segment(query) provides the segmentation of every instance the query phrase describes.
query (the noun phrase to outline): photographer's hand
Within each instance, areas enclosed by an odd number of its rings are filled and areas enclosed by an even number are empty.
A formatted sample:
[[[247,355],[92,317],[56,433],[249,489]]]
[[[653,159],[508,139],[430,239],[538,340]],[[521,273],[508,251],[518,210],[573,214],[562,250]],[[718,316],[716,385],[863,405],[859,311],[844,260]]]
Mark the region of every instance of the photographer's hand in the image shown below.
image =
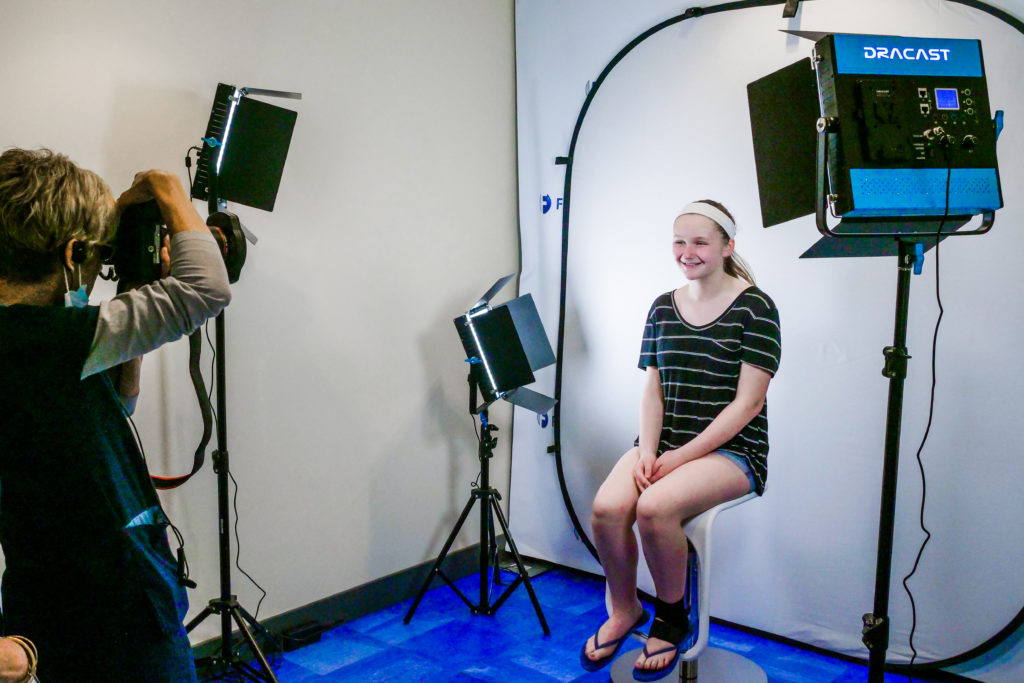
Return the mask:
[[[208,231],[207,226],[195,209],[178,176],[166,170],[154,169],[136,174],[132,186],[120,195],[117,201],[118,210],[122,210],[126,206],[155,199],[171,235],[189,230]]]
[[[225,265],[216,241],[192,204],[180,180],[168,171],[153,170],[138,174],[131,187],[117,200],[120,208],[151,199],[155,200],[170,234],[170,254],[165,253],[167,242],[161,250],[161,261],[165,266],[170,261],[170,273],[137,290],[124,292],[101,304],[92,349],[83,366],[82,378],[114,367],[192,332],[205,321],[217,315],[230,302],[231,294]]]

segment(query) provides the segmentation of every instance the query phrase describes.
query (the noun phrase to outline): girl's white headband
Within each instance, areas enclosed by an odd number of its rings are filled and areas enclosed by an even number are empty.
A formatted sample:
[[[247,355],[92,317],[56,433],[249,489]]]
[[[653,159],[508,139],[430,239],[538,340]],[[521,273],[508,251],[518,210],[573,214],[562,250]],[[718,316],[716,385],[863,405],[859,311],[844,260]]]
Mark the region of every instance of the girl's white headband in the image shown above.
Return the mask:
[[[687,205],[679,212],[679,216],[689,214],[697,214],[702,215],[712,220],[722,227],[731,239],[735,237],[736,233],[736,225],[723,211],[709,204],[702,202],[694,202]]]

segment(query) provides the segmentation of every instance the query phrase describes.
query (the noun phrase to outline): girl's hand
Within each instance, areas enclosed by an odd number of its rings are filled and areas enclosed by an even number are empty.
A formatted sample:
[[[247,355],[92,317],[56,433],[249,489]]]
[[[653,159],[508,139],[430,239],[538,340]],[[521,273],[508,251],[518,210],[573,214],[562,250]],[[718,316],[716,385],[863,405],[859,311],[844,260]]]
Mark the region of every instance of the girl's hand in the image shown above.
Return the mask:
[[[664,452],[656,461],[653,466],[653,470],[650,477],[650,482],[653,483],[659,480],[678,467],[683,464],[682,456],[679,449]]]
[[[657,459],[657,456],[651,452],[645,453],[641,452],[633,471],[634,480],[638,488],[642,492],[653,483],[652,473],[654,472]]]

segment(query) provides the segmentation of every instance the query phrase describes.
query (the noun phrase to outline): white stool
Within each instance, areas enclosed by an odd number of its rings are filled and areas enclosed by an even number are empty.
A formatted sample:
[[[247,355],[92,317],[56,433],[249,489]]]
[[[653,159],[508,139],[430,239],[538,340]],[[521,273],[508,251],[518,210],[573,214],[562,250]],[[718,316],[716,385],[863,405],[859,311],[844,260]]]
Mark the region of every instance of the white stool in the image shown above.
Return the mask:
[[[727,650],[708,647],[710,614],[711,531],[713,522],[720,512],[755,497],[754,492],[716,506],[695,517],[685,524],[683,528],[692,546],[691,563],[695,561],[697,566],[688,566],[689,577],[686,590],[691,599],[697,598],[699,619],[697,638],[694,644],[678,658],[675,670],[664,680],[677,680],[684,683],[692,683],[698,680],[697,664],[700,659],[700,683],[767,683],[767,676],[759,666],[747,658]],[[633,666],[643,649],[636,649],[619,656],[613,664],[611,670],[611,682],[616,683],[633,683]],[[606,603],[610,606],[606,585]],[[697,584],[694,589],[694,578]]]

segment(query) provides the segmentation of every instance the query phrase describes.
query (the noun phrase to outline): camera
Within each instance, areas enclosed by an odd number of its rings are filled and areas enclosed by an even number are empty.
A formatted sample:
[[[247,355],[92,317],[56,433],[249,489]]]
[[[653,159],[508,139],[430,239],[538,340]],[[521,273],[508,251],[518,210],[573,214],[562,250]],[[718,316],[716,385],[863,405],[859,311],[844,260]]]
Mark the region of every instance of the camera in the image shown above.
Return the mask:
[[[122,213],[116,235],[113,253],[105,262],[113,267],[117,278],[120,282],[147,283],[157,280],[161,275],[160,248],[164,237],[167,233],[165,222],[155,200],[150,200],[146,202],[127,206]]]
[[[116,279],[123,283],[133,283],[146,284],[159,279],[161,275],[160,248],[167,233],[165,221],[155,200],[127,206],[123,211],[116,234],[113,254],[103,262],[113,267]],[[210,215],[206,222],[219,248],[227,270],[229,282],[233,285],[239,278],[247,253],[245,234],[238,217],[230,212],[220,211]]]

